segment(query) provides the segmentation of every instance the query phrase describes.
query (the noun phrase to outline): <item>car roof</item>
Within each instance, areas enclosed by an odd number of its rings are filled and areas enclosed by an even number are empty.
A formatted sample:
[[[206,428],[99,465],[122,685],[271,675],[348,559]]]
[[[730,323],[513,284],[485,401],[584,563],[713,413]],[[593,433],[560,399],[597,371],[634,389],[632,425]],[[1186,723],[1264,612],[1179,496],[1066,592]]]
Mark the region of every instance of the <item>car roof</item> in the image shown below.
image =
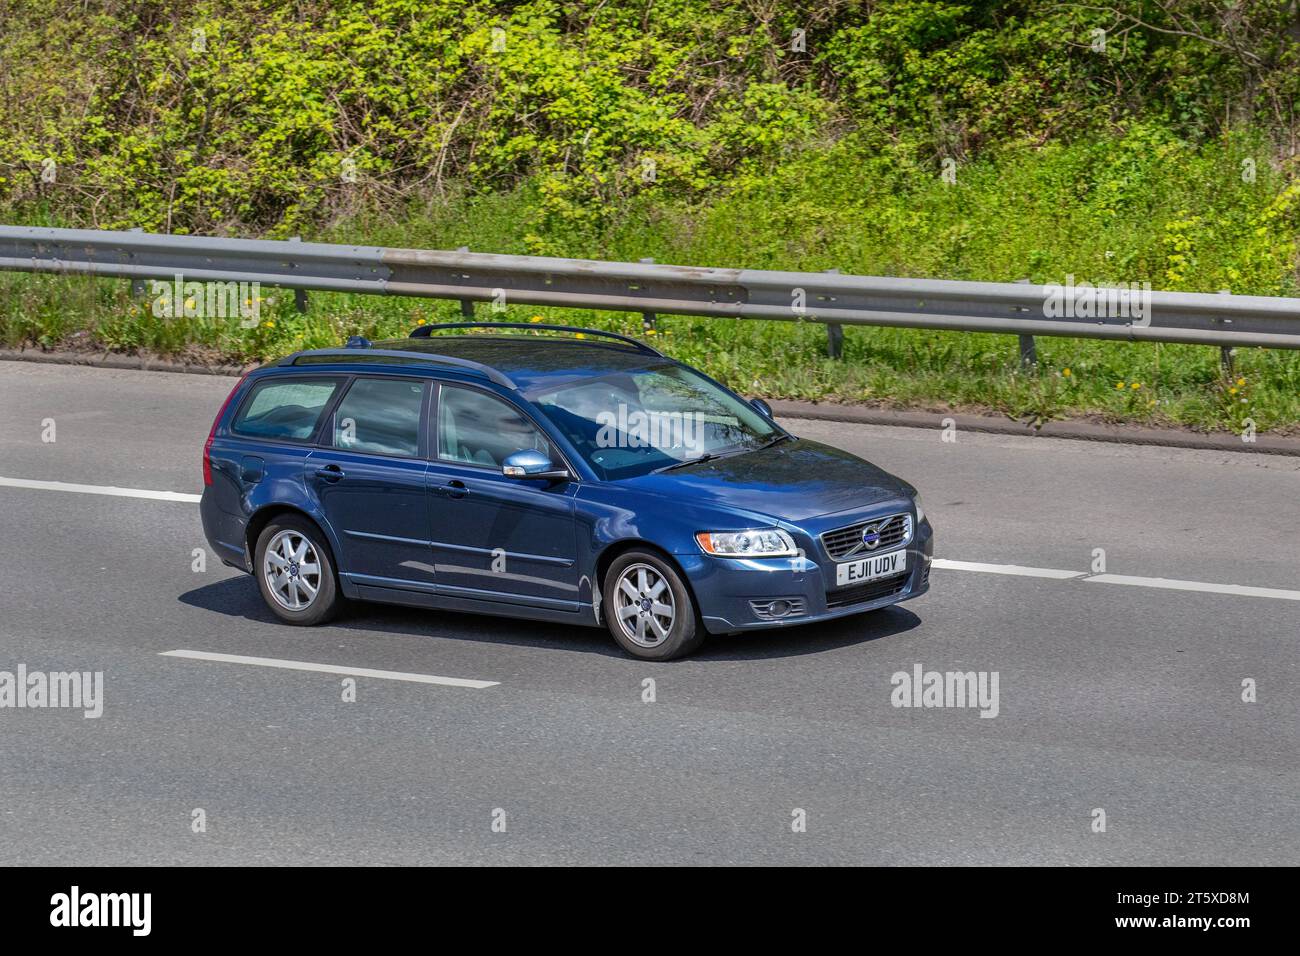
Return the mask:
[[[565,338],[522,335],[464,334],[374,341],[366,347],[299,352],[283,360],[282,365],[361,364],[371,368],[390,363],[394,366],[421,364],[420,359],[429,359],[434,366],[439,357],[450,359],[447,370],[471,374],[495,371],[500,375],[487,375],[489,379],[524,392],[562,381],[575,381],[616,372],[666,367],[677,363],[655,353],[620,344]]]

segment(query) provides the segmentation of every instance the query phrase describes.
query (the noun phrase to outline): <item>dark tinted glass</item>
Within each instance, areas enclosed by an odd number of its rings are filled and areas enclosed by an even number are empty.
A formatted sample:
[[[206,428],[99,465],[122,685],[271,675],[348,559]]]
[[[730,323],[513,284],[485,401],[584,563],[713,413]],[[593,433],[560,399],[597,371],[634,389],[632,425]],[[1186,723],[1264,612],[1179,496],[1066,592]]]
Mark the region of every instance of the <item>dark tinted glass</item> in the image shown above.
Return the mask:
[[[334,416],[333,445],[340,449],[357,452],[413,457],[419,455],[419,429],[423,399],[424,383],[409,380],[361,378],[355,381],[339,405]]]
[[[245,436],[303,441],[310,440],[316,433],[322,414],[332,398],[339,382],[328,379],[313,380],[307,379],[281,380],[269,379],[256,385],[232,426],[233,433]]]
[[[536,449],[551,458],[550,445],[544,436],[509,404],[477,390],[445,386],[441,390],[438,405],[439,457],[443,460],[497,467],[511,454],[519,450]]]

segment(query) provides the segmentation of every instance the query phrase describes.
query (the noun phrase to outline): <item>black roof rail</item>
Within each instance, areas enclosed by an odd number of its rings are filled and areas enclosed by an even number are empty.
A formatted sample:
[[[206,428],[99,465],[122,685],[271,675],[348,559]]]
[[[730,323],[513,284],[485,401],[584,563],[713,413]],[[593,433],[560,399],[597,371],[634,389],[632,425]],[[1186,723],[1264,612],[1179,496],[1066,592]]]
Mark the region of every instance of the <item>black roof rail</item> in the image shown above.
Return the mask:
[[[563,325],[511,322],[459,322],[419,326],[409,334],[411,338],[428,338],[435,332],[475,328],[500,329],[541,330],[576,333],[612,339],[633,347],[642,352],[659,357],[664,357],[662,352],[635,338],[608,331]]]
[[[411,364],[425,364],[446,366],[481,376],[494,383],[513,390],[518,388],[511,379],[496,369],[482,363],[456,357],[418,351],[407,351],[395,349],[378,349],[370,348],[362,351],[357,346],[332,349],[325,349],[296,353],[285,360],[285,364],[300,365],[303,359],[324,358],[337,358],[340,365],[364,361],[363,356],[376,356],[402,359]]]

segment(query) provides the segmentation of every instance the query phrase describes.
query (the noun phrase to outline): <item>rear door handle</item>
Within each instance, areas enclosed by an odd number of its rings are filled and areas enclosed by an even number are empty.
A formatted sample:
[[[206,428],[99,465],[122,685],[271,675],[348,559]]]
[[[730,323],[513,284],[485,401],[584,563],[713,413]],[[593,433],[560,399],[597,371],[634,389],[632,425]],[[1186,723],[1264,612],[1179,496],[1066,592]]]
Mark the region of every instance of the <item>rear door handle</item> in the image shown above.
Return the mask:
[[[327,481],[336,481],[344,477],[345,473],[337,464],[330,464],[317,469],[315,473],[317,476]]]

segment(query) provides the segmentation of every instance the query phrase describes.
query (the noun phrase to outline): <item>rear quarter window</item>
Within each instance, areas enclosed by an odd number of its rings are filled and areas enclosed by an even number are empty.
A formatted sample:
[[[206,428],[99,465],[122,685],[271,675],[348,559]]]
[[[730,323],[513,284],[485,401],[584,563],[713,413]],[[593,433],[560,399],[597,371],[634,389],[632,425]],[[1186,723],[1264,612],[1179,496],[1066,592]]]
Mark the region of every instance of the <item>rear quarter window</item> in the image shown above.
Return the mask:
[[[332,379],[298,379],[279,381],[271,379],[256,384],[241,407],[231,427],[232,433],[246,437],[267,438],[295,441],[309,441],[314,437],[324,414],[339,386],[339,381]]]

